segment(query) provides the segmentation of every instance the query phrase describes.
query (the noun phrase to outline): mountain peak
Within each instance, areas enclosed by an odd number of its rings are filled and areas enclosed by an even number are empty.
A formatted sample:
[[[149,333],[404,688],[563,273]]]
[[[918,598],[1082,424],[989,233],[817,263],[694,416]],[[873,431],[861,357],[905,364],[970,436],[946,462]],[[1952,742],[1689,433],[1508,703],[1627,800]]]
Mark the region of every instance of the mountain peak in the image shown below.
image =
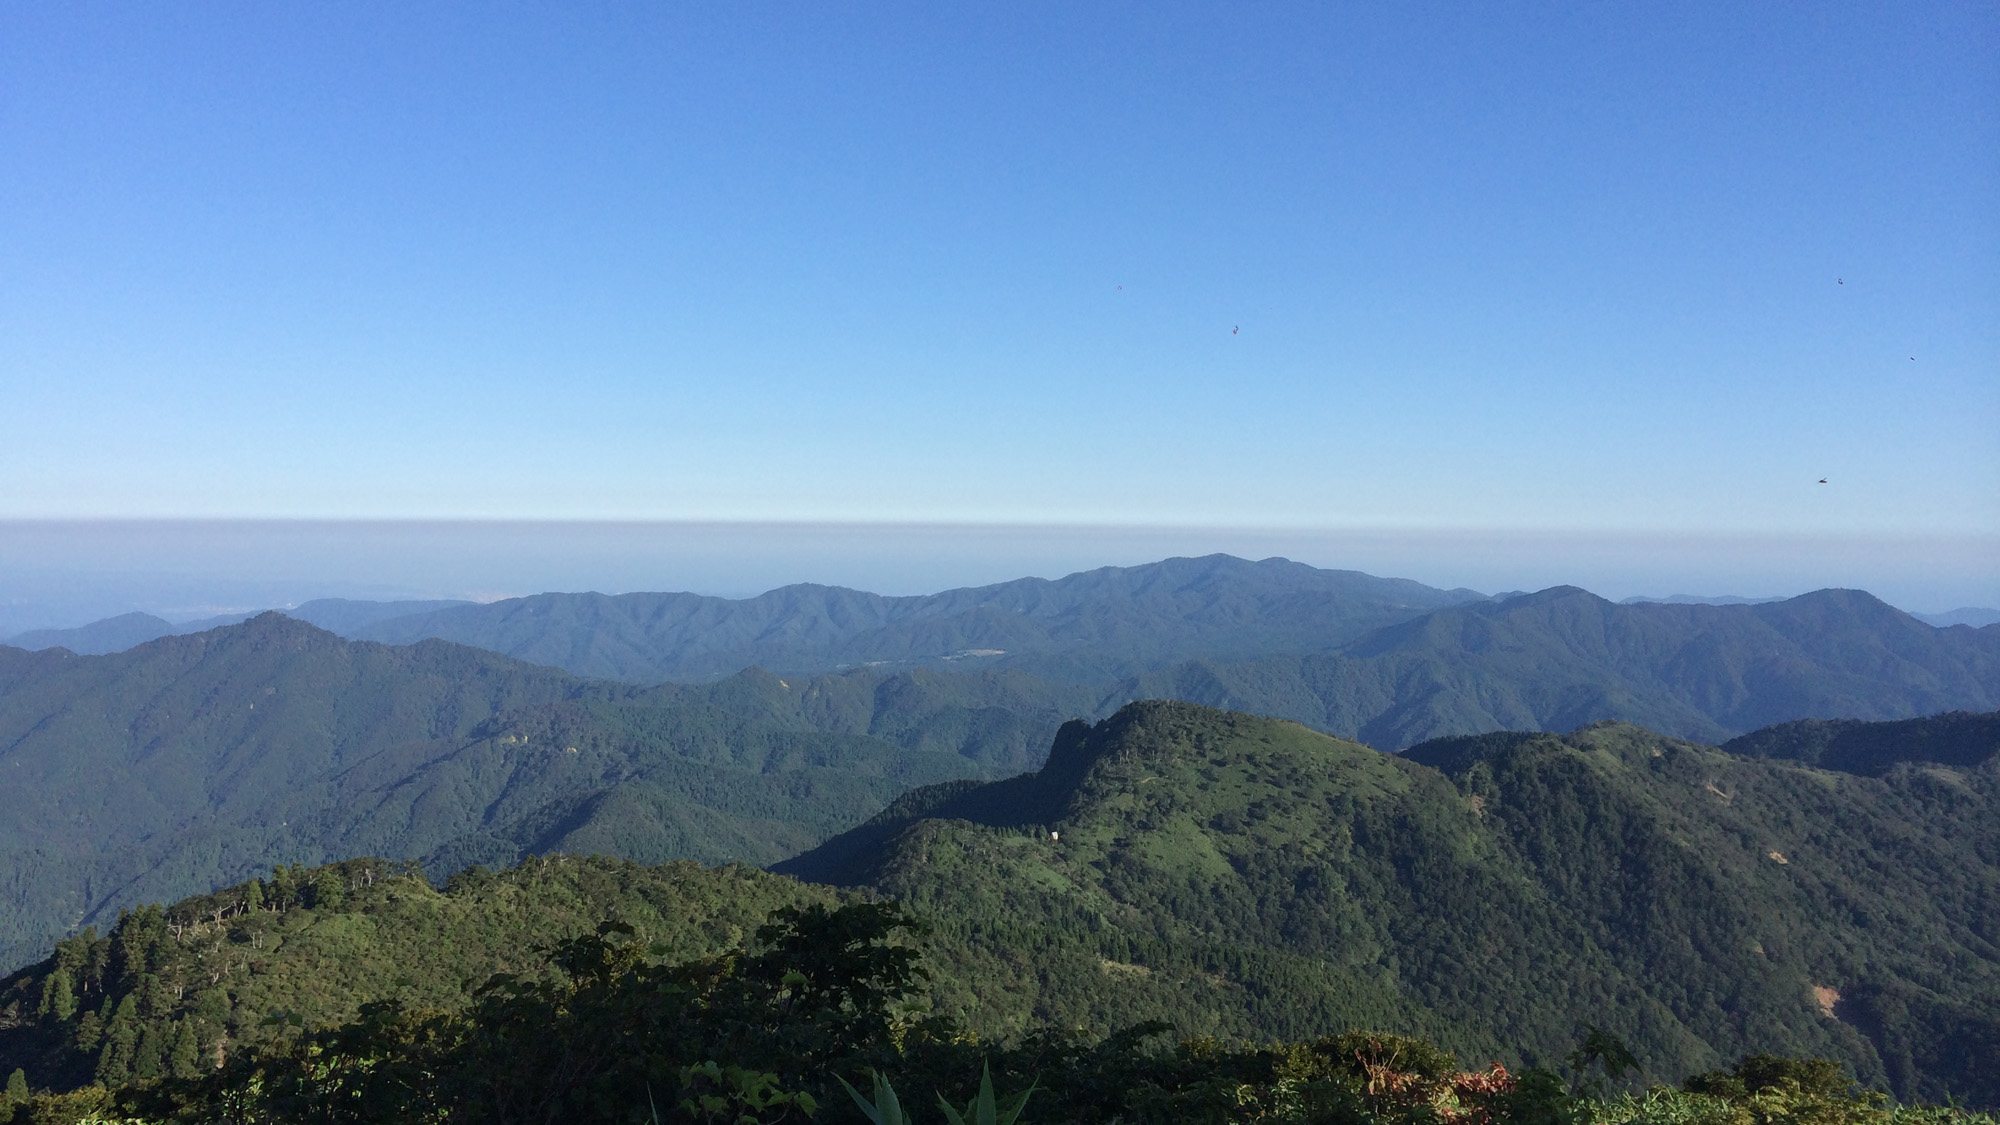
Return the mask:
[[[1606,601],[1603,598],[1581,587],[1564,584],[1550,587],[1529,593],[1519,594],[1506,598],[1498,604],[1506,607],[1537,605],[1580,599],[1586,599],[1592,601]]]
[[[1157,698],[1130,703],[1094,726],[1075,719],[1062,725],[1042,770],[982,785],[954,781],[909,793],[872,820],[772,869],[811,881],[856,885],[879,879],[883,873],[872,865],[894,839],[928,821],[965,821],[992,828],[1064,832],[1137,805],[1159,804],[1181,810],[1217,802],[1226,815],[1238,800],[1237,786],[1212,787],[1209,776],[1219,770],[1246,777],[1254,787],[1270,784],[1267,774],[1302,777],[1323,772],[1333,760],[1369,763],[1376,769],[1398,769],[1391,757],[1291,722]]]
[[[276,610],[270,610],[258,614],[238,624],[222,626],[193,636],[213,638],[216,643],[250,643],[261,647],[274,646],[298,649],[321,645],[345,646],[350,643],[330,632]]]

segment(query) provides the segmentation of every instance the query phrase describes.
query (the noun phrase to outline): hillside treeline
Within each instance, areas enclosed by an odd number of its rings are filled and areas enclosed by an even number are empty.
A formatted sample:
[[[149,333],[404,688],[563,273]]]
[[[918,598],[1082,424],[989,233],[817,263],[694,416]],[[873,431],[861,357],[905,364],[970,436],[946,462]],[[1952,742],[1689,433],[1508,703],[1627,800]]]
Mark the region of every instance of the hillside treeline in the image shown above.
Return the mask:
[[[1498,1063],[1470,1066],[1423,1038],[1363,1030],[1292,1043],[1258,1044],[1181,1037],[1163,1020],[1099,1037],[1049,1028],[1007,1044],[987,1043],[927,1007],[922,925],[892,902],[782,906],[739,945],[706,955],[674,957],[619,920],[539,948],[531,964],[489,977],[455,1007],[439,1009],[396,998],[364,1001],[348,1021],[312,1029],[278,1017],[251,1044],[230,1049],[232,1014],[214,991],[185,1002],[188,960],[168,952],[197,928],[316,910],[306,900],[356,876],[355,870],[276,873],[271,902],[255,884],[234,901],[206,902],[207,920],[183,909],[130,915],[106,940],[71,945],[43,967],[38,1032],[71,1038],[78,1051],[93,1011],[78,996],[78,979],[89,981],[115,1013],[94,1035],[103,1040],[95,1082],[64,1092],[34,1092],[20,1069],[0,1099],[0,1117],[31,1123],[117,1119],[150,1122],[712,1122],[996,1120],[1009,1109],[1020,1122],[1319,1122],[1361,1125],[1550,1125],[1666,1121],[1726,1125],[1835,1125],[1990,1121],[1964,1111],[1892,1108],[1829,1061],[1756,1055],[1672,1087],[1622,1088],[1636,1061],[1620,1042],[1590,1027],[1557,1067],[1512,1070]],[[407,874],[369,880],[364,890],[408,884]],[[719,886],[703,872],[692,883]]]

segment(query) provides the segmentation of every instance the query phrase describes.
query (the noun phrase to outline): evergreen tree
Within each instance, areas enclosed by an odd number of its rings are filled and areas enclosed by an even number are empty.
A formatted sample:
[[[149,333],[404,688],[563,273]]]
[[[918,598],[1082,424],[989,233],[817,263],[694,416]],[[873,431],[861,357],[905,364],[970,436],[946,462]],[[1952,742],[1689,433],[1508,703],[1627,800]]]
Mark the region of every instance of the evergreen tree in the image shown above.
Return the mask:
[[[281,865],[275,865],[273,869],[271,904],[274,909],[280,912],[288,909],[293,905],[297,889],[297,881],[294,869]]]
[[[172,1000],[165,985],[157,974],[149,972],[140,978],[133,991],[138,998],[140,1015],[149,1020],[166,1014],[172,1009]]]
[[[102,1011],[87,1011],[77,1025],[74,1042],[77,1049],[84,1052],[91,1052],[96,1050],[104,1032],[106,1020]],[[111,1002],[107,999],[101,1008],[109,1009]]]
[[[329,867],[319,870],[310,884],[311,906],[319,910],[337,910],[345,903],[347,888],[345,878],[337,868]]]
[[[185,1019],[178,1022],[169,1058],[169,1070],[174,1078],[191,1079],[199,1076],[201,1072],[201,1047],[194,1020]]]
[[[4,1098],[9,1105],[24,1105],[31,1097],[24,1070],[17,1067],[9,1076],[6,1084]]]
[[[106,1029],[104,1045],[94,1074],[99,1084],[107,1086],[120,1086],[130,1079],[132,1064],[138,1043],[140,1027],[136,1001],[129,993],[120,1002]]]
[[[94,987],[103,990],[109,971],[110,947],[109,939],[99,939],[94,927],[87,927],[79,937],[86,945],[86,959],[84,969],[83,981],[85,992]]]
[[[243,904],[247,912],[255,913],[263,908],[265,899],[261,880],[251,879],[244,889]]]
[[[132,1067],[132,1078],[140,1084],[150,1084],[165,1076],[168,1064],[169,1033],[156,1024],[149,1024],[144,1027],[135,1050]]]
[[[38,1014],[44,1016],[53,1015],[57,1020],[66,1021],[74,1014],[77,1006],[70,975],[64,968],[57,968],[44,981]]]

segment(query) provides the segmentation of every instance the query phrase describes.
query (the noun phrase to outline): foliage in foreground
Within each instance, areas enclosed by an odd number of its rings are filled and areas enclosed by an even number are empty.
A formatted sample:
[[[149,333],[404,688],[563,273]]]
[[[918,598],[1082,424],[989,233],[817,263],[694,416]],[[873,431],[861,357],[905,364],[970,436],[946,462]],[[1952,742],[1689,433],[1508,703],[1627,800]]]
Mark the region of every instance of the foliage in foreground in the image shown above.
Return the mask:
[[[784,907],[741,948],[691,959],[659,960],[620,922],[552,945],[534,972],[495,975],[466,1011],[443,1012],[378,1001],[344,1026],[275,1039],[206,1073],[32,1097],[18,1074],[0,1097],[0,1119],[30,1125],[101,1121],[255,1123],[647,1122],[668,1120],[763,1125],[811,1120],[902,1125],[912,1122],[1276,1122],[1360,1125],[1992,1125],[1992,1118],[1947,1108],[1891,1108],[1882,1094],[1857,1089],[1837,1062],[1757,1056],[1688,1080],[1682,1090],[1609,1091],[1636,1062],[1616,1041],[1592,1029],[1561,1074],[1542,1069],[1464,1068],[1452,1054],[1422,1039],[1364,1031],[1288,1044],[1256,1045],[1174,1037],[1164,1023],[1144,1024],[1101,1039],[1045,1029],[1010,1045],[986,1044],[914,1006],[928,976],[910,942],[918,925],[894,903]],[[935,1101],[931,1113],[906,1110],[899,1087],[912,1105]]]

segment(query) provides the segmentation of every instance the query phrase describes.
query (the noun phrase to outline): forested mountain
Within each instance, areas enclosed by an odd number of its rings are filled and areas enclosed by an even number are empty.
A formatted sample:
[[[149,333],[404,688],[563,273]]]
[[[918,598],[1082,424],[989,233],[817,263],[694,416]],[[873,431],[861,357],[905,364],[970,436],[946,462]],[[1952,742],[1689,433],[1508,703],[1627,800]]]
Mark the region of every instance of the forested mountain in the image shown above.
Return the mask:
[[[440,875],[470,862],[511,863],[523,853],[602,851],[655,862],[671,859],[775,861],[862,820],[912,784],[1010,772],[1032,765],[1065,713],[1063,692],[1010,673],[957,677],[927,672],[787,681],[755,670],[711,685],[648,689],[589,681],[443,641],[400,647],[347,641],[275,613],[203,634],[163,638],[118,655],[91,657],[0,648],[0,764],[8,798],[0,804],[0,963],[13,964],[75,926],[105,920],[120,907],[208,890],[281,862],[321,862],[365,853],[425,859]]]
[[[1717,742],[1763,726],[1808,717],[1896,720],[1953,709],[2000,709],[2000,627],[1936,629],[1859,591],[1825,590],[1778,602],[1747,605],[1615,604],[1572,586],[1507,599],[1455,606],[1379,630],[1332,653],[1241,661],[1195,661],[1132,679],[1120,688],[1123,699],[1172,698],[1287,718],[1388,749],[1435,737],[1492,730],[1563,730],[1601,719],[1619,719],[1677,736]]]
[[[639,682],[710,681],[755,665],[792,675],[848,669],[1025,672],[1003,707],[1042,717],[1022,724],[1032,746],[1045,742],[1047,714],[1100,716],[1133,699],[1174,698],[1287,718],[1387,749],[1434,737],[1499,729],[1563,730],[1603,718],[1715,743],[1769,724],[1805,718],[1897,719],[1948,710],[2000,708],[2000,627],[1936,629],[1859,591],[1826,590],[1781,601],[1612,603],[1570,586],[1496,599],[1270,559],[1256,563],[1212,555],[909,598],[889,598],[831,587],[794,586],[742,601],[683,594],[550,594],[489,604],[320,601],[289,612],[336,632],[398,643],[440,637],[583,675]],[[166,623],[134,614],[73,632],[72,649],[105,650]]]
[[[1155,1083],[1213,1080],[1262,1099],[1306,1058],[1376,1042],[1324,1040],[1244,1071],[1213,1041],[1145,1062],[1123,1038],[1084,1048],[1110,1029],[1162,1017],[1177,1035],[1296,1039],[1360,1028],[1430,1036],[1469,1059],[1556,1066],[1591,1023],[1631,1045],[1647,1079],[1677,1080],[1759,1051],[1835,1058],[1903,1096],[2000,1105],[2000,952],[1991,941],[2000,886],[2000,761],[1944,767],[1913,751],[1881,778],[1742,757],[1614,723],[1567,734],[1501,733],[1434,741],[1395,757],[1274,720],[1159,701],[1131,706],[1098,725],[1066,724],[1043,771],[992,783],[962,781],[915,790],[870,824],[784,866],[904,899],[928,928],[914,940],[934,974],[915,1000],[930,1016],[888,1060],[933,1075],[999,1055],[1017,1090],[1031,1076],[1052,1080],[1051,1099],[1085,1099],[1141,1066]],[[858,945],[867,918],[822,916],[798,966],[728,955],[773,908],[854,903],[854,896],[737,866],[715,869],[553,855],[500,872],[469,868],[438,891],[405,865],[364,858],[270,877],[122,917],[108,933],[83,932],[0,984],[0,1069],[23,1067],[43,1090],[90,1082],[251,1081],[214,1065],[268,1051],[322,1075],[335,1058],[353,1075],[410,1073],[419,1094],[445,1064],[476,1084],[540,1058],[521,1033],[576,1035],[517,1005],[567,974],[584,992],[549,1004],[606,1006],[591,1021],[670,1011],[669,998],[716,987],[743,965],[764,965],[777,1020],[796,987],[844,964],[896,965]],[[720,1012],[733,1056],[694,1042],[670,1051],[759,1063],[830,1094],[823,1064],[788,1063],[782,1022],[750,1041]],[[696,965],[652,978],[623,968],[631,955]],[[587,936],[611,921],[611,946]],[[526,1052],[502,1067],[491,1051]],[[1139,1120],[1182,1119],[1159,1108]]]
[[[460,1007],[494,973],[531,971],[541,964],[537,948],[589,931],[608,918],[632,927],[636,940],[683,958],[733,949],[777,908],[835,901],[836,893],[740,866],[705,868],[685,862],[646,868],[627,861],[555,855],[497,875],[477,869],[439,889],[395,864],[363,858],[309,870],[285,868],[268,878],[134,913],[103,934],[88,933],[61,942],[47,963],[0,982],[0,1072],[24,1067],[44,1089],[198,1074],[222,1054],[254,1050],[302,1027],[329,1027],[355,1018],[367,1002],[394,1001],[419,1009]]]
[[[1040,773],[982,785],[952,784],[910,793],[869,823],[775,868],[805,878],[867,888],[909,902],[941,927],[942,1001],[991,1034],[1044,1023],[1106,1027],[1169,1010],[1185,1029],[1289,1037],[1367,1025],[1424,1032],[1468,1056],[1552,1061],[1586,1021],[1613,1030],[1659,1075],[1714,1067],[1752,1049],[1836,1058],[1910,1096],[2000,1099],[2000,764],[1905,766],[1877,779],[1741,757],[1623,724],[1598,724],[1568,735],[1516,734],[1440,740],[1392,757],[1285,722],[1175,703],[1136,703],[1096,726],[1065,725]]]
[[[1200,662],[1102,687],[962,662],[889,674],[868,668],[830,677],[779,677],[756,669],[700,685],[600,683],[437,640],[403,648],[343,640],[275,614],[200,635],[165,637],[112,657],[0,649],[0,764],[9,787],[0,825],[0,964],[118,906],[208,889],[275,862],[318,862],[363,853],[423,858],[439,872],[553,850],[604,851],[637,859],[775,862],[863,820],[911,785],[957,777],[993,777],[1033,767],[1065,718],[1101,718],[1132,698],[1171,697],[1282,716],[1390,749],[1433,736],[1510,728],[1560,729],[1605,718],[1637,721],[1671,734],[1717,741],[1763,723],[1824,716],[1894,719],[1953,708],[2000,708],[2000,628],[1934,630],[1860,593],[1832,591],[1760,606],[1614,605],[1575,589],[1451,607],[1371,632],[1334,653],[1239,662]],[[1093,580],[1138,583],[1134,604],[1155,604],[1267,575],[1271,591],[1303,579],[1336,586],[1352,577],[1271,564],[1195,559],[1178,578],[1168,565]],[[1193,634],[1225,638],[1225,597],[1194,613]]]
[[[1274,653],[1323,651],[1380,627],[1482,595],[1272,559],[1255,562],[1217,555],[1082,572],[1055,581],[1032,578],[923,596],[888,597],[835,587],[796,584],[741,601],[682,593],[546,594],[395,619],[359,629],[355,636],[394,643],[439,637],[591,676],[639,681],[701,680],[757,665],[780,672],[829,672],[862,665],[976,664],[1024,669],[1065,680],[1103,683],[1188,657],[1236,658]]]
[[[1807,719],[1766,727],[1722,744],[1728,752],[1751,757],[1787,759],[1820,768],[1879,777],[1906,763],[1927,763],[1972,769],[2000,754],[2000,713],[1971,713],[1962,711],[1893,722]]]

